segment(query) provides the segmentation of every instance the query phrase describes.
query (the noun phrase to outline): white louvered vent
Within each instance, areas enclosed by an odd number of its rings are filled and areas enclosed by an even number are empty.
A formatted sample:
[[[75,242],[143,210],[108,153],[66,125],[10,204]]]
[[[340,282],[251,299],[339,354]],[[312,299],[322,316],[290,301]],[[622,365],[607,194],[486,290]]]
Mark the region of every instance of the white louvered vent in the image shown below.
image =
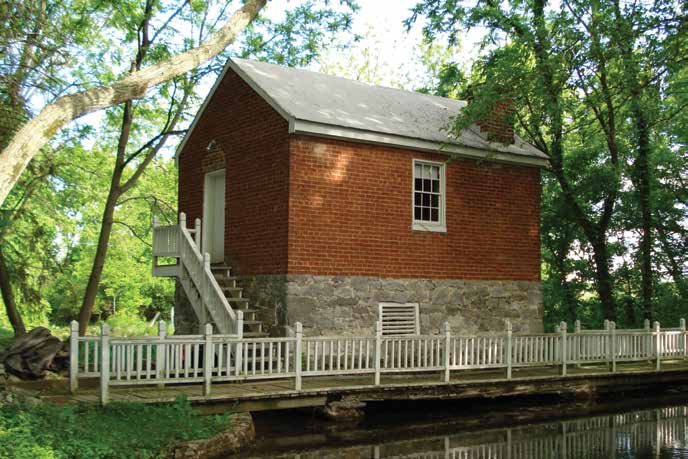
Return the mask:
[[[379,304],[379,319],[382,323],[382,335],[416,335],[420,334],[419,307],[419,303],[396,303],[384,302]]]

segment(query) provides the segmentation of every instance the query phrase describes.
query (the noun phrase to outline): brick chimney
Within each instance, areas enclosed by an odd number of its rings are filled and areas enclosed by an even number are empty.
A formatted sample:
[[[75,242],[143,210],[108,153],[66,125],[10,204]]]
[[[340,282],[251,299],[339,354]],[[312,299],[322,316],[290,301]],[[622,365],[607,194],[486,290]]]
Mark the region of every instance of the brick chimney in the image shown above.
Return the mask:
[[[511,98],[507,98],[497,103],[491,113],[483,119],[476,121],[482,132],[486,134],[488,140],[500,142],[506,144],[514,144],[514,132],[512,116],[514,112]],[[474,100],[472,88],[469,88],[466,95],[466,99],[469,105]]]

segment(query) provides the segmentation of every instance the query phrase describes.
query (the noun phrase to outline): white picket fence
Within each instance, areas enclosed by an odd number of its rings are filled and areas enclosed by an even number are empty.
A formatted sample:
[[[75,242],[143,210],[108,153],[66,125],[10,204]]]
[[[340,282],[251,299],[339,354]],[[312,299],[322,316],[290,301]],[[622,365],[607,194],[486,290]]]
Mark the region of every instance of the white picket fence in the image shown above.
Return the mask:
[[[450,382],[451,372],[481,369],[505,369],[506,379],[511,379],[513,369],[558,366],[563,376],[567,375],[567,366],[600,363],[607,364],[613,373],[618,362],[651,361],[659,371],[662,359],[688,359],[688,337],[685,320],[681,319],[680,328],[662,329],[656,321],[654,327],[636,330],[616,330],[613,322],[607,323],[604,330],[581,330],[578,324],[572,334],[563,322],[555,333],[529,334],[513,334],[509,322],[505,332],[454,336],[447,322],[441,335],[386,336],[382,334],[382,323],[377,322],[375,336],[351,337],[303,336],[302,325],[296,322],[294,337],[245,338],[234,335],[214,335],[212,326],[206,325],[204,335],[167,336],[164,322],[160,322],[158,336],[124,338],[111,336],[107,325],[103,325],[100,336],[79,337],[76,321],[72,325],[70,348],[70,388],[77,391],[79,377],[100,377],[101,403],[107,403],[109,386],[146,384],[203,383],[206,396],[210,394],[211,384],[217,382],[268,379],[294,379],[295,391],[301,391],[303,377],[354,375],[373,375],[375,385],[380,385],[382,375],[406,373],[441,372],[443,382]]]

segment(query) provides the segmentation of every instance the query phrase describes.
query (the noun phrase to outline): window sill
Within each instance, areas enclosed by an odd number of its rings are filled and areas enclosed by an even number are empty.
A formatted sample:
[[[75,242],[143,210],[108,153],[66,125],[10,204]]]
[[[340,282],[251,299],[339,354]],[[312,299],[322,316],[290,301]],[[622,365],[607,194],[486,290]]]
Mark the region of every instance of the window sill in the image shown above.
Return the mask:
[[[412,226],[412,230],[415,231],[433,232],[438,233],[447,233],[446,225],[430,225],[418,222],[413,222]]]

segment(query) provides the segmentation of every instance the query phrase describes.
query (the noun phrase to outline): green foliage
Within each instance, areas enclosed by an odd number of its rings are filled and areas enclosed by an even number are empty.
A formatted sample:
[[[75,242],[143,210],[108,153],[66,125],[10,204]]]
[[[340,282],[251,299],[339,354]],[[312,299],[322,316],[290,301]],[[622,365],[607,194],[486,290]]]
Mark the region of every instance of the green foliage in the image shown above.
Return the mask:
[[[172,405],[154,405],[114,403],[104,408],[91,405],[13,405],[0,407],[0,458],[72,458],[76,457],[91,458],[152,458],[165,457],[172,447],[180,442],[212,437],[227,427],[229,415],[202,416],[193,410],[187,400],[181,397]]]
[[[354,0],[341,0],[337,2],[306,0],[284,13],[284,20],[277,22],[268,21],[264,16],[259,17],[247,30],[240,54],[243,57],[248,57],[289,66],[305,66],[318,57],[325,42],[336,35],[340,36],[350,30],[354,14],[359,8]],[[343,46],[337,47],[341,50]]]
[[[688,315],[686,277],[688,262],[688,210],[686,94],[688,33],[682,25],[686,7],[672,1],[654,3],[574,0],[561,3],[539,0],[511,2],[478,2],[473,4],[441,0],[422,0],[413,8],[407,26],[421,19],[427,39],[443,37],[454,43],[466,29],[478,26],[485,29],[480,55],[469,73],[459,73],[460,62],[446,64],[434,92],[445,95],[448,88],[470,90],[473,100],[454,124],[457,131],[489,115],[499,101],[511,100],[518,134],[550,156],[550,168],[543,172],[542,217],[541,230],[545,316],[548,328],[559,321],[580,319],[588,327],[599,326],[605,317],[615,319],[620,327],[638,326],[646,316],[676,326],[679,317]]]

